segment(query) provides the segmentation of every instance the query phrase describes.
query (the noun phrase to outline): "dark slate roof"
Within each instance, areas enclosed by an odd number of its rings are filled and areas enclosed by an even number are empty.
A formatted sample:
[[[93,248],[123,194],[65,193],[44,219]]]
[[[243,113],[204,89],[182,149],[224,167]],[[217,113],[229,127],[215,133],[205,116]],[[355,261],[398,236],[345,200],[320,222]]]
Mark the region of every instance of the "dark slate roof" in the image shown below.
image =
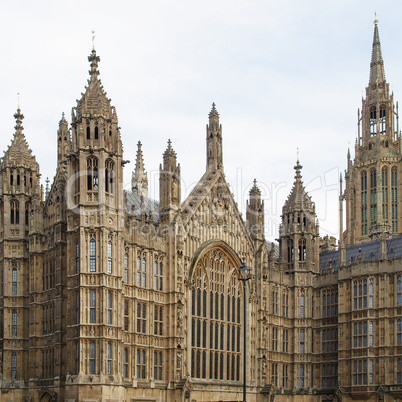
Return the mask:
[[[129,215],[133,215],[137,217],[141,217],[141,196],[137,194],[134,194],[130,192],[127,192],[127,210]],[[145,219],[148,219],[151,211],[154,223],[159,223],[159,203],[152,199],[148,198],[144,198],[145,210]]]
[[[362,261],[372,261],[379,260],[380,256],[380,240],[368,243],[362,244],[346,248],[346,266],[356,262],[359,256],[359,250],[361,250]],[[339,268],[340,262],[340,249],[335,251],[325,252],[320,254],[320,270],[322,273],[326,273],[331,263],[332,267],[336,272]],[[387,240],[387,259],[402,258],[402,236]]]
[[[274,253],[275,261],[278,261],[279,259],[279,244],[275,242],[267,241],[266,240],[266,244],[268,252],[271,250],[272,244],[274,244]]]

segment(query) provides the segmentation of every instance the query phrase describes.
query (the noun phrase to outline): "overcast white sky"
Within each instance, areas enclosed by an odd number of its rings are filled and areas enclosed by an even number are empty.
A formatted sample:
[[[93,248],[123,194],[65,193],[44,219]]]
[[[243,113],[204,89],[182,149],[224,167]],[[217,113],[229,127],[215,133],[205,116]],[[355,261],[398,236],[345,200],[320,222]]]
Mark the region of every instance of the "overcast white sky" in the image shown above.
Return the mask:
[[[143,142],[145,167],[150,176],[150,197],[158,198],[158,169],[169,137],[181,163],[183,200],[205,169],[205,128],[212,102],[216,102],[223,128],[225,174],[241,210],[245,213],[245,199],[255,177],[265,198],[266,233],[269,240],[277,237],[282,206],[292,186],[298,147],[304,182],[317,207],[321,235],[338,235],[338,174],[345,169],[348,145],[353,157],[357,126],[357,113],[368,80],[373,32],[374,11],[378,15],[380,35],[387,79],[398,101],[402,93],[401,15],[402,2],[361,0],[313,1],[234,0],[126,1],[25,1],[0,3],[0,51],[2,58],[0,65],[0,150],[6,150],[14,132],[14,117],[19,91],[26,138],[40,165],[43,182],[46,177],[53,179],[56,166],[56,133],[63,110],[71,123],[71,111],[87,82],[89,65],[87,59],[92,47],[91,30],[96,30],[96,49],[100,59],[100,78],[118,113],[125,155],[131,162],[125,169],[126,188],[130,187],[131,173],[134,168],[137,141]]]

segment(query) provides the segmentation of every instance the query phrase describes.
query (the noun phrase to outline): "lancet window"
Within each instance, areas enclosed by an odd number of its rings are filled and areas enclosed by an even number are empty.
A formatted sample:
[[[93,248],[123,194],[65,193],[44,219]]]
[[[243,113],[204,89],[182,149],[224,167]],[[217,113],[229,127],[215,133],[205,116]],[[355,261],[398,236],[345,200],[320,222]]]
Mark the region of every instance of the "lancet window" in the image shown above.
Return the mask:
[[[397,233],[398,229],[398,197],[397,193],[398,189],[397,184],[397,168],[393,167],[391,171],[391,205],[392,227],[392,231]]]
[[[98,175],[98,159],[94,157],[89,157],[87,160],[87,189],[91,191],[98,191],[99,178]]]
[[[368,172],[364,171],[361,174],[361,207],[362,235],[366,235],[367,233],[367,173]]]

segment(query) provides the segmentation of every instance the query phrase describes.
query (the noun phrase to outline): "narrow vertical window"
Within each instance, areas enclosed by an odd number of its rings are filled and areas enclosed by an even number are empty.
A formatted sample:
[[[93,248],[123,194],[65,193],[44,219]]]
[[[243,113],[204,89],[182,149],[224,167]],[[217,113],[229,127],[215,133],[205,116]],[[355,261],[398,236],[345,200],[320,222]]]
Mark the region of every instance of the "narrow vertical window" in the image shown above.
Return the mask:
[[[17,295],[17,270],[18,269],[14,268],[12,270],[12,295]]]
[[[397,306],[402,306],[402,277],[400,276],[398,276],[397,283]]]
[[[94,134],[94,138],[96,141],[99,137],[99,130],[97,126],[96,125]]]
[[[96,351],[95,344],[94,342],[90,342],[89,359],[89,374],[95,374],[95,361]]]
[[[381,105],[380,108],[380,118],[379,123],[380,121],[380,135],[386,135],[386,112],[385,105]]]
[[[12,312],[12,337],[15,338],[17,337],[17,313],[14,309]]]
[[[113,297],[112,292],[108,292],[108,315],[107,313],[108,319],[108,324],[111,325],[112,325],[112,320],[113,314],[112,316],[113,310]]]
[[[362,235],[367,235],[367,173],[368,172],[364,171],[361,174],[361,207]]]
[[[11,378],[12,380],[16,380],[17,362],[17,357],[15,352],[12,353],[11,364]]]
[[[396,374],[397,378],[397,384],[402,384],[402,360],[399,358],[397,361],[397,370]]]
[[[299,375],[300,374],[299,378],[300,382],[300,388],[304,388],[305,384],[305,369],[304,371],[305,367],[304,364],[301,364],[299,369],[300,371]]]
[[[105,191],[111,194],[115,193],[114,192],[114,186],[113,179],[114,173],[113,168],[114,170],[114,165],[112,161],[108,159],[105,163]]]
[[[397,322],[397,329],[396,333],[397,343],[398,346],[402,345],[402,323],[401,319],[398,319]]]
[[[377,120],[376,111],[376,107],[372,107],[370,110],[370,137],[374,137],[377,133]]]
[[[91,127],[87,126],[86,131],[86,138],[89,139],[90,139],[90,128]]]
[[[29,224],[29,212],[30,206],[29,202],[26,202],[25,205],[25,225],[28,226]]]
[[[124,378],[128,378],[129,361],[128,350],[126,347],[124,350],[124,361],[123,374]]]
[[[305,353],[305,329],[301,329],[300,332],[300,353]]]
[[[108,273],[111,274],[112,274],[112,243],[109,239],[108,244]]]
[[[79,324],[80,322],[80,293],[78,290],[76,293],[76,323]]]
[[[305,295],[303,291],[300,296],[300,318],[304,318],[305,316]]]
[[[137,349],[137,378],[141,379],[145,379],[146,377],[146,357],[145,350],[143,349]]]
[[[392,231],[393,233],[398,232],[398,196],[397,191],[398,193],[397,176],[397,167],[393,167],[391,171],[391,203],[392,203],[391,207],[392,227]]]
[[[147,259],[143,258],[142,263],[142,287],[146,288],[146,260]]]
[[[94,157],[91,157],[87,159],[87,189],[91,191],[98,191],[99,178],[98,177],[98,159]]]
[[[154,351],[154,379],[157,380],[162,380],[162,367],[163,369],[162,362],[162,352]]]
[[[129,330],[129,305],[127,300],[125,300],[124,303],[124,330],[127,331]]]
[[[141,270],[141,259],[139,256],[137,259],[137,286],[140,287],[141,287],[141,279],[142,275]]]
[[[162,283],[162,262],[158,263],[156,260],[154,263],[154,289],[157,290],[161,291],[163,290]]]
[[[113,356],[112,348],[112,344],[113,343],[109,342],[107,344],[107,374],[110,375],[112,374],[112,354]]]
[[[76,273],[79,273],[80,271],[80,263],[79,265],[80,259],[80,245],[78,240],[76,243]]]
[[[388,169],[383,167],[382,172],[382,217],[383,221],[388,222]]]
[[[95,323],[96,321],[96,295],[95,290],[91,290],[90,295],[90,323]]]
[[[91,235],[90,242],[90,251],[89,255],[90,261],[90,272],[96,272],[96,237],[95,235]]]
[[[376,223],[377,221],[377,184],[376,179],[377,181],[376,169],[371,169],[370,174],[370,221],[372,225]]]
[[[128,283],[128,278],[129,274],[128,265],[128,253],[125,253],[124,258],[124,281],[127,285]]]

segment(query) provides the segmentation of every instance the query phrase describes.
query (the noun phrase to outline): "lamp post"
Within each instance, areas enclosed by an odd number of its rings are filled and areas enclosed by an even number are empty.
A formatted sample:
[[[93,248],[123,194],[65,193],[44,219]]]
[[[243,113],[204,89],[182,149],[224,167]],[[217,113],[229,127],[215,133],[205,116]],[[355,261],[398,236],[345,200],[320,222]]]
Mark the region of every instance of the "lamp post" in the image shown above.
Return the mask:
[[[246,283],[251,277],[251,268],[245,264],[244,260],[242,264],[238,269],[239,271],[239,278],[243,283],[243,289],[244,309],[243,307],[244,316],[243,331],[244,329],[243,336],[244,345],[243,351],[244,355],[243,374],[243,402],[246,402],[246,383],[247,369],[246,371],[247,363],[247,344],[246,340],[247,330],[246,322],[247,317],[246,312]]]

